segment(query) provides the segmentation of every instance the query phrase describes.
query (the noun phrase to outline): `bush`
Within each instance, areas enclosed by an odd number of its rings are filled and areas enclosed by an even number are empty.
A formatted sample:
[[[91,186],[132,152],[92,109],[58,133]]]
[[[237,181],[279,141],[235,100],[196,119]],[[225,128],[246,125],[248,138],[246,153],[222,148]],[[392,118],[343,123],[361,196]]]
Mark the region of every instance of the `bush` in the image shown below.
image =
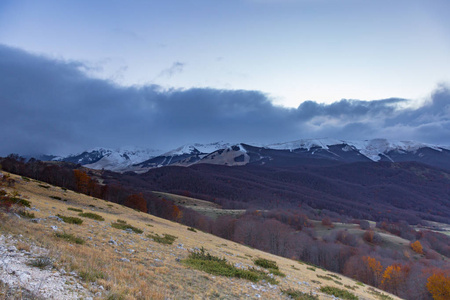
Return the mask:
[[[79,216],[88,218],[100,221],[104,221],[105,219],[101,216],[97,214],[88,212],[86,213],[80,213],[78,214]]]
[[[58,196],[48,196],[51,198],[57,200],[62,200],[62,198]]]
[[[84,212],[80,209],[70,207],[66,208],[71,211],[80,212]]]
[[[45,256],[40,256],[33,260],[29,263],[30,266],[37,267],[41,269],[43,269],[47,267],[48,266],[52,265],[52,262],[50,258]]]
[[[79,275],[82,279],[83,280],[87,282],[94,282],[98,279],[104,279],[105,277],[104,273],[98,270],[88,269],[90,270],[85,271],[81,271],[80,270]]]
[[[65,223],[72,224],[74,224],[79,225],[83,223],[83,220],[77,217],[71,217],[65,216],[58,214],[57,216],[62,219]]]
[[[202,271],[215,275],[219,275],[229,277],[234,277],[249,280],[253,282],[257,282],[260,280],[266,280],[272,283],[278,283],[263,272],[253,269],[246,270],[237,268],[229,263],[227,262],[225,258],[221,258],[214,256],[209,253],[205,252],[205,249],[203,247],[199,250],[190,253],[187,259],[183,260],[183,263],[189,266]]]
[[[35,214],[34,213],[30,213],[24,210],[20,210],[19,212],[18,210],[18,214],[23,217],[26,218],[31,219],[35,218]]]
[[[324,293],[338,297],[342,299],[351,300],[358,300],[358,297],[352,293],[346,290],[334,287],[329,286],[325,286],[320,288],[320,291]]]
[[[186,229],[193,232],[197,232],[197,230],[195,228],[189,227]]]
[[[129,229],[136,233],[140,234],[143,233],[143,230],[139,229],[128,224],[119,222],[116,222],[111,224],[112,227],[118,229],[125,230]]]
[[[148,237],[153,239],[156,242],[163,244],[169,244],[167,245],[173,244],[173,243],[177,238],[178,237],[168,234],[163,234],[163,237],[162,237],[157,234],[151,235],[153,234],[149,234]]]
[[[63,232],[64,233],[57,233],[59,232],[55,233],[55,236],[59,238],[63,239],[69,242],[72,242],[78,244],[83,244],[86,242],[81,238],[77,237],[72,234],[67,233]]]
[[[268,260],[263,258],[259,258],[254,261],[255,265],[268,269],[274,269],[278,270],[278,267],[275,261]]]
[[[282,293],[287,295],[296,300],[314,300],[319,299],[318,296],[304,293],[298,290],[295,290],[291,288],[286,290],[281,290]]]

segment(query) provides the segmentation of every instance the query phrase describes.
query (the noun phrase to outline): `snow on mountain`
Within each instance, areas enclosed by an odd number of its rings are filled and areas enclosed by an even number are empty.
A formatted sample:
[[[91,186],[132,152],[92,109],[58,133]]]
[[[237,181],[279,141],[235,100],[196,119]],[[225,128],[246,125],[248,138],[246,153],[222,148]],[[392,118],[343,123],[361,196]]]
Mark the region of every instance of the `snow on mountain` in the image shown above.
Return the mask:
[[[199,144],[199,143],[184,145],[171,151],[165,153],[160,156],[177,156],[187,154],[208,154],[218,150],[227,148],[231,146],[231,144],[222,142],[213,142],[215,143],[203,144]]]
[[[89,168],[96,169],[105,169],[115,171],[119,171],[125,169],[130,166],[139,163],[157,155],[161,152],[157,150],[147,149],[143,149],[132,147],[126,147],[114,150],[102,148],[95,148],[89,151],[86,151],[80,154],[74,155],[57,160],[71,161],[69,162],[79,163]]]
[[[374,161],[379,161],[384,154],[384,156],[388,153],[392,151],[405,152],[414,152],[422,148],[430,148],[438,151],[442,151],[441,148],[434,145],[416,142],[410,141],[392,141],[385,139],[371,139],[373,140],[357,141],[347,142],[347,144],[353,146],[360,151],[360,153],[364,155],[370,159]]]
[[[422,148],[430,148],[441,152],[443,147],[439,147],[434,145],[410,141],[392,141],[385,139],[376,139],[360,141],[347,141],[331,139],[305,139],[284,143],[267,145],[266,148],[278,150],[287,150],[292,151],[296,149],[307,149],[308,151],[312,148],[317,147],[328,150],[329,146],[346,144],[346,145],[342,150],[347,151],[349,146],[355,149],[365,156],[373,161],[379,161],[383,156],[392,151],[405,152],[414,152]]]
[[[265,148],[277,150],[287,150],[292,151],[296,149],[307,149],[308,151],[312,148],[317,147],[324,149],[328,149],[328,146],[342,144],[346,142],[334,139],[323,138],[325,139],[303,139],[295,141],[283,143],[272,144],[264,146]]]

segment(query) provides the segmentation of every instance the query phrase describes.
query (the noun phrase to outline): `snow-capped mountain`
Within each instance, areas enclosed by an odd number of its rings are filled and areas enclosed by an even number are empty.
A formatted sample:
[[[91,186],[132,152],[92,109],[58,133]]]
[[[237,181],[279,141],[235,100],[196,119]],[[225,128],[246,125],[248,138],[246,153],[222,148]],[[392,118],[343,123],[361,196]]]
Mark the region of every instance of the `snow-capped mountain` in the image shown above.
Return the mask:
[[[113,149],[97,148],[74,155],[72,155],[65,157],[55,157],[53,160],[70,162],[83,165],[83,166],[94,169],[103,169],[115,171],[122,171],[133,165],[149,159],[159,154],[158,150],[134,148],[135,147],[129,147],[127,148],[122,148],[114,150]]]
[[[167,152],[131,148],[115,150],[98,148],[80,154],[56,159],[81,164],[89,168],[110,170],[120,172],[132,171],[138,173],[142,173],[154,168],[169,166],[191,166],[195,164],[212,164],[230,166],[237,166],[250,164],[259,165],[282,166],[323,165],[339,163],[388,161],[392,162],[415,161],[441,168],[450,169],[450,147],[440,146],[408,141],[393,141],[385,139],[376,139],[361,141],[348,141],[332,139],[306,139],[289,142],[262,146],[256,146],[245,144],[233,144],[221,142],[206,144],[188,144]]]

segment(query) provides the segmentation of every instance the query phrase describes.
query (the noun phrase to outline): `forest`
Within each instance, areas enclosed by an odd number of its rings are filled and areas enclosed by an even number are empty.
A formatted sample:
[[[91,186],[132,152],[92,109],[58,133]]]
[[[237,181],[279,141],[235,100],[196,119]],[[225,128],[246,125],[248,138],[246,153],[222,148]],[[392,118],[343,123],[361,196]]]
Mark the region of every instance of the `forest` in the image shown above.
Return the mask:
[[[444,234],[419,227],[430,221],[438,221],[449,224],[450,177],[448,172],[415,163],[385,164],[369,164],[359,163],[342,165],[338,167],[304,167],[300,169],[251,167],[242,168],[213,166],[197,166],[193,168],[169,167],[152,170],[143,175],[93,171],[71,163],[42,162],[32,159],[28,161],[16,155],[0,159],[3,170],[42,181],[130,207],[193,227],[248,246],[310,264],[312,268],[324,268],[356,279],[362,282],[385,290],[406,299],[450,299],[450,238]],[[152,190],[181,194],[215,202],[226,208],[245,208],[247,212],[236,217],[226,216],[212,219],[153,194]],[[386,236],[395,236],[408,241],[407,247],[395,247],[386,242]],[[340,229],[340,224],[353,224],[359,230]]]

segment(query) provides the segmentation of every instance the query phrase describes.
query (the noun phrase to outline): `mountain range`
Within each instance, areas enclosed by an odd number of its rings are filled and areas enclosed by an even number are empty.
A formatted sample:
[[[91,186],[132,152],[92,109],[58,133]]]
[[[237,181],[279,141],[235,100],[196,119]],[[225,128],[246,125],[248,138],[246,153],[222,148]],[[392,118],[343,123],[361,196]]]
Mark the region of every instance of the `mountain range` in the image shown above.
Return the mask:
[[[76,163],[92,169],[102,169],[119,172],[127,172],[144,173],[151,169],[166,166],[191,166],[197,164],[210,164],[230,166],[239,166],[248,164],[281,166],[286,165],[329,165],[338,163],[361,162],[397,162],[414,161],[440,168],[450,170],[450,147],[407,141],[392,141],[385,139],[376,139],[361,141],[347,141],[331,139],[305,139],[290,142],[266,145],[252,145],[243,143],[233,144],[221,142],[206,144],[193,144],[185,145],[171,151],[165,152],[154,150],[134,148],[125,148],[116,150],[101,148],[97,148],[74,155],[64,157],[46,156],[41,160],[52,160]]]

